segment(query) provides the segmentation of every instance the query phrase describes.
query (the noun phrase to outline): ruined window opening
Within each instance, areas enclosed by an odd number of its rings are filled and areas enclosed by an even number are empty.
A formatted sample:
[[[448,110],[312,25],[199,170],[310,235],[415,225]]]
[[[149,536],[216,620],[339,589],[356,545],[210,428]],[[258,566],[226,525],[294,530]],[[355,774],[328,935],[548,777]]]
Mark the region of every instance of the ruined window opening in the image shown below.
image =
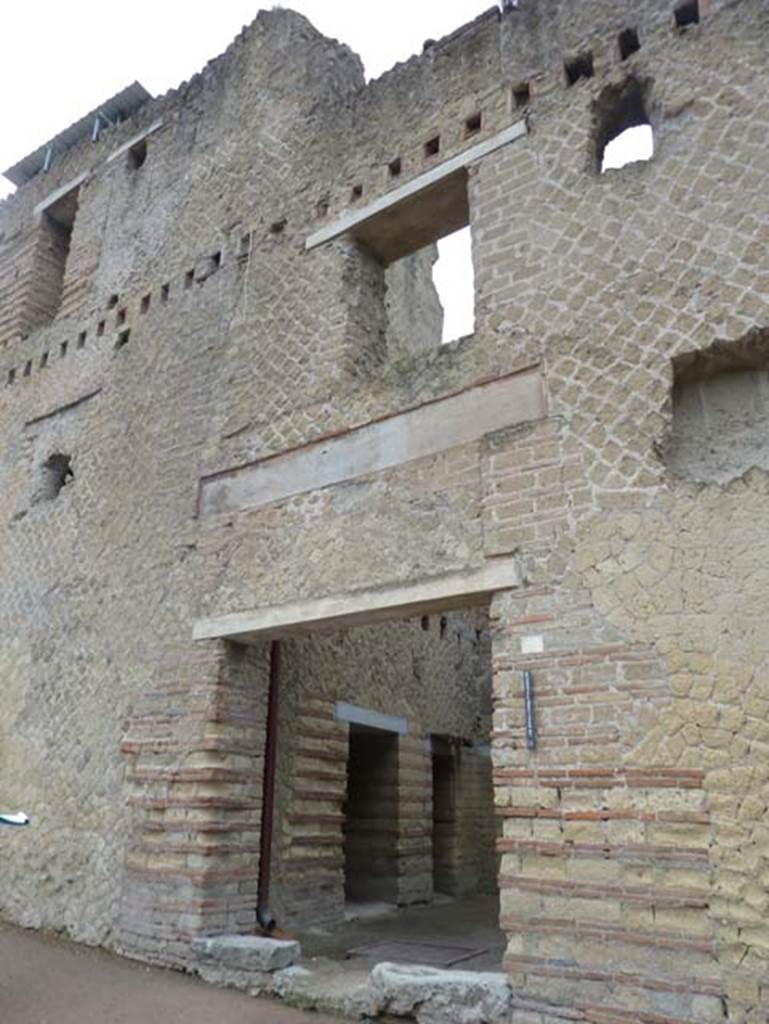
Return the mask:
[[[464,134],[466,138],[479,133],[482,127],[482,112],[477,112],[465,120],[464,130]]]
[[[568,86],[572,86],[582,79],[591,79],[594,75],[594,60],[592,52],[586,51],[573,56],[565,61],[564,66]]]
[[[40,360],[40,368],[42,369],[47,367],[48,363],[49,356],[49,352],[47,351],[42,353]]]
[[[650,160],[654,152],[654,138],[652,126],[647,112],[646,85],[634,78],[629,78],[619,86],[608,86],[593,104],[596,162],[600,173],[622,167],[629,163]]]
[[[424,352],[473,334],[475,327],[475,304],[471,230],[468,226],[449,234],[407,256],[395,261],[385,269],[385,309],[387,321],[387,345],[391,354]]]
[[[68,341],[63,341],[60,345],[60,358],[64,358],[67,354],[68,348]]]
[[[471,230],[469,226],[438,241],[438,259],[433,267],[433,280],[444,312],[441,343],[445,344],[475,333],[474,274]]]
[[[141,314],[146,314],[149,310],[151,303],[151,294],[147,294],[141,299],[140,310]]]
[[[386,351],[389,359],[418,355],[475,332],[474,283],[467,168],[461,167],[443,179],[440,188],[419,190],[383,212],[361,222],[350,233],[374,261],[369,263],[364,256],[361,262],[380,301],[371,307],[372,324],[368,337],[381,340],[383,344],[377,355],[380,360]]]
[[[185,290],[189,290],[193,285],[194,281],[195,273],[194,269],[191,269],[186,272],[184,282],[184,286]]]
[[[427,141],[424,145],[424,152],[425,158],[430,158],[440,154],[440,136],[436,135]]]
[[[699,23],[700,19],[700,11],[699,0],[685,0],[674,9],[675,24],[679,28],[685,28],[690,25]]]
[[[28,360],[25,364],[23,375],[24,377],[28,377],[31,375],[32,367],[32,361]]]
[[[391,178],[400,176],[402,172],[402,161],[399,156],[388,163],[388,171]]]
[[[353,201],[355,201],[361,198],[363,194],[363,187],[361,184],[357,184],[352,187],[351,193],[351,197]]]
[[[123,325],[126,321],[127,311],[125,307],[122,307],[118,312],[116,316],[116,324],[119,326]]]
[[[128,344],[130,337],[130,328],[127,328],[118,334],[117,340],[115,344],[115,349],[117,350],[122,348]]]
[[[640,40],[636,29],[632,28],[626,28],[618,35],[618,44],[621,60],[626,60],[635,53],[639,51],[641,47]]]
[[[429,631],[430,625],[430,619],[428,615],[426,615],[421,617],[420,623],[422,631]]]
[[[34,326],[51,322],[57,314],[61,304],[65,276],[79,200],[79,187],[75,187],[46,207],[40,218],[38,242],[35,263],[36,297],[37,313]]]
[[[664,448],[665,463],[677,476],[699,482],[725,484],[755,467],[769,471],[769,449],[766,444],[769,420],[769,332],[756,330],[737,342],[718,343],[705,350],[677,357],[673,362],[672,417],[670,433]]]
[[[324,219],[328,214],[330,206],[330,200],[328,196],[324,196],[316,203],[315,210],[315,214],[318,219]],[[281,223],[278,221],[274,223]]]
[[[12,368],[8,370],[7,382],[7,386],[13,385],[16,375],[16,368]]]
[[[523,81],[514,87],[512,92],[515,109],[522,109],[529,105],[531,98],[531,89],[529,81]]]
[[[287,225],[287,218],[284,217],[274,222],[270,225],[270,233],[273,235],[279,235],[283,233]],[[326,207],[326,212],[328,212],[328,204]]]
[[[106,323],[103,319],[97,323],[97,337],[102,337],[105,332]]]
[[[119,299],[119,295],[116,293],[112,293],[109,298],[106,307],[109,311],[114,308],[118,305]]]
[[[146,139],[142,139],[128,150],[127,159],[128,165],[131,170],[137,170],[143,166],[147,157],[148,147]]]
[[[87,331],[81,331],[78,336],[77,345],[78,349],[81,349],[85,347],[87,336]]]
[[[166,283],[161,286],[160,295],[160,300],[162,304],[166,304],[169,300],[170,294],[170,283]]]
[[[36,482],[31,500],[32,504],[55,500],[65,486],[74,479],[74,474],[71,464],[71,456],[58,452],[54,452],[39,466]]]

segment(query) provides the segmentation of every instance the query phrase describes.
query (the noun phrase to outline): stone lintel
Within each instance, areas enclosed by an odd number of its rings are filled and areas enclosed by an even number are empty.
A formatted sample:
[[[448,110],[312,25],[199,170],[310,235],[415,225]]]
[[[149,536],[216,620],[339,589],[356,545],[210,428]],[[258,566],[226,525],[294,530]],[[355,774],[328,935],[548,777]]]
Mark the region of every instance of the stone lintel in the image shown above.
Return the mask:
[[[194,640],[226,639],[244,643],[318,630],[330,630],[487,604],[494,592],[515,588],[521,584],[521,576],[518,561],[514,556],[489,560],[480,568],[417,582],[251,610],[197,620],[193,630]]]
[[[199,510],[201,515],[226,514],[263,506],[290,497],[384,470],[478,440],[486,434],[518,424],[543,418],[546,414],[546,399],[543,379],[537,368],[529,368],[358,427],[328,438],[245,465],[204,477],[199,485]]]
[[[308,251],[345,234],[350,234],[364,242],[387,263],[404,256],[435,240],[435,224],[442,224],[444,236],[468,223],[467,199],[465,186],[468,167],[489,154],[527,135],[526,120],[519,120],[493,136],[474,145],[383,195],[359,210],[348,210],[332,223],[308,237],[305,246]]]
[[[405,736],[408,732],[408,724],[404,718],[379,712],[375,710],[361,707],[344,702],[337,702],[334,716],[336,720],[352,724],[394,733]]]

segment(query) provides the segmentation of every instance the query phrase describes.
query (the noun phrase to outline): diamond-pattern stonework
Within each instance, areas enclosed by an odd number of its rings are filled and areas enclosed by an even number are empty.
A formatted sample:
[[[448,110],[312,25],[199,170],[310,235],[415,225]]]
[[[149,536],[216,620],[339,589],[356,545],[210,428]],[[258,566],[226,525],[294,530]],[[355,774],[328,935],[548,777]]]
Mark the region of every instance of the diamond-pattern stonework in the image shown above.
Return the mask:
[[[507,12],[492,10],[367,85],[358,57],[289,10],[263,11],[222,56],[174,92],[148,101],[123,123],[76,143],[0,203],[0,765],[3,804],[30,812],[34,825],[2,841],[0,912],[9,919],[175,966],[190,967],[196,938],[254,931],[259,878],[272,637],[226,631],[195,641],[196,624],[360,600],[514,567],[520,580],[462,611],[444,601],[388,621],[281,636],[284,677],[278,744],[272,906],[291,927],[339,925],[345,911],[345,837],[356,796],[350,784],[355,725],[337,714],[340,701],[403,724],[377,784],[394,817],[357,833],[365,858],[391,857],[390,900],[406,905],[433,899],[436,837],[432,755],[445,746],[463,767],[457,810],[466,834],[442,867],[461,893],[499,891],[513,1024],[765,1024],[769,1010],[769,654],[764,614],[769,600],[769,488],[763,451],[754,459],[736,427],[733,475],[725,442],[714,477],[694,427],[724,395],[750,425],[765,422],[769,276],[769,9],[763,0],[698,0],[699,21],[677,26],[673,0],[522,0]],[[432,248],[389,271],[375,253],[378,229],[395,252],[443,215],[456,188],[466,189],[475,273],[475,334],[445,346],[429,344],[441,324],[429,276]],[[434,429],[441,404],[508,377],[532,381],[532,416],[508,409],[501,428],[451,439]],[[655,134],[654,158],[600,174],[597,164],[614,101],[635,96]],[[478,145],[492,146],[435,189],[314,247],[307,240]],[[280,500],[237,501],[242,479],[274,458],[287,472],[302,459],[337,469],[329,486],[287,486]],[[35,208],[79,180],[76,210],[64,250]],[[533,674],[538,745],[527,747],[522,671]],[[226,512],[211,510],[199,497],[209,477],[232,481]],[[146,160],[136,168],[119,147],[149,129]],[[564,65],[588,54],[595,73],[569,84]],[[343,457],[363,437],[387,438],[387,450],[356,448],[347,474]],[[52,456],[72,473],[44,487]],[[627,57],[618,40],[631,28],[641,46]]]

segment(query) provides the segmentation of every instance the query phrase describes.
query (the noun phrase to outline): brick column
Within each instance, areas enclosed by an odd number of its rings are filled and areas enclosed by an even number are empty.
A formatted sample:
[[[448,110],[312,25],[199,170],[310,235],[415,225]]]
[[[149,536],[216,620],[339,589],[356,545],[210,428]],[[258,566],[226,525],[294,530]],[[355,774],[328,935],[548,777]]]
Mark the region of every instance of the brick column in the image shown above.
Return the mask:
[[[146,693],[129,722],[122,745],[127,762],[126,783],[133,822],[125,860],[119,945],[124,953],[173,965],[185,962],[191,939],[201,934],[254,931],[258,872],[263,756],[269,669],[267,649],[212,642],[193,648],[166,685]]]
[[[723,1020],[719,979],[709,917],[711,832],[701,771],[662,761],[640,768],[630,755],[669,700],[669,687],[663,664],[652,648],[627,643],[592,609],[588,593],[559,588],[498,595],[491,606],[495,708],[494,742],[495,799],[505,827],[501,841],[501,923],[509,937],[506,963],[515,993],[539,1005],[547,1020],[574,1019],[601,1024],[701,1024]],[[521,673],[526,668],[533,672],[538,738],[537,750],[527,751]],[[542,636],[543,653],[522,654],[523,636]]]
[[[291,768],[291,788],[290,807],[283,829],[280,845],[280,877],[286,925],[323,925],[340,922],[344,915],[344,902],[343,807],[347,786],[348,726],[334,718],[335,702],[304,697],[297,713]]]
[[[399,738],[398,755],[397,897],[400,906],[432,900],[433,892],[432,837],[432,756],[428,738],[418,733],[411,722],[408,733]]]
[[[544,1021],[579,1020],[602,1024],[703,1024],[723,1020],[719,974],[709,913],[711,824],[701,769],[682,759],[664,729],[673,694],[664,662],[652,645],[632,643],[597,610],[572,565],[578,525],[596,513],[594,493],[587,483],[581,449],[556,419],[500,432],[488,439],[484,469],[484,536],[489,557],[518,550],[530,585],[519,591],[495,596],[491,611],[495,711],[493,737],[495,800],[502,822],[500,884],[502,925],[509,937],[506,961],[523,1023],[536,1008]],[[533,672],[538,748],[527,750],[522,675],[525,668]]]

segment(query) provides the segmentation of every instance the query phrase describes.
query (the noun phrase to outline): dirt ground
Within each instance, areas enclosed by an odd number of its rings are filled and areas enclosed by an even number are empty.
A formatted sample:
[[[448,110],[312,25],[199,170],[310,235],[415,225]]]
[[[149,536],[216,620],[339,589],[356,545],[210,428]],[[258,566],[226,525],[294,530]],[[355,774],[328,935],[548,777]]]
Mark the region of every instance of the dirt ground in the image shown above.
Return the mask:
[[[218,1024],[340,1024],[334,1019],[314,1013],[304,1014],[267,999],[254,999],[236,992],[218,989],[179,973],[148,967],[103,951],[81,946],[64,940],[0,923],[0,1021],[4,1024],[210,1024],[214,1021]]]

